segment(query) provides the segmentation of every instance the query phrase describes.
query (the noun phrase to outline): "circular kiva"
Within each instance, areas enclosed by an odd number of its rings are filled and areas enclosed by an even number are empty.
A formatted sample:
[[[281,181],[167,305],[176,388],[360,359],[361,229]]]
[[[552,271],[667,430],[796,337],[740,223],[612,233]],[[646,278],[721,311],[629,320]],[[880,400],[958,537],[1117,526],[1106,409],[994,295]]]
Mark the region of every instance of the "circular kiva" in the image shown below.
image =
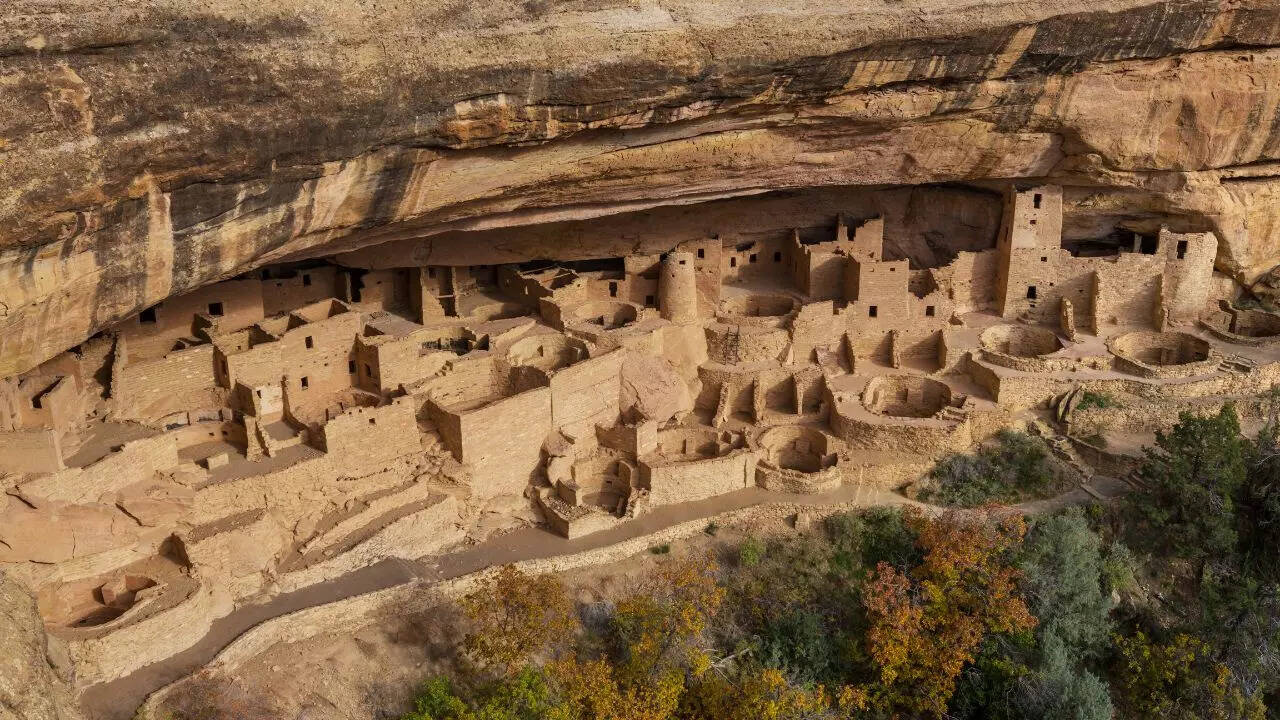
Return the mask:
[[[1139,331],[1124,334],[1111,340],[1109,344],[1111,352],[1119,357],[1145,366],[1160,367],[1185,365],[1207,360],[1210,354],[1210,346],[1206,341],[1190,334],[1178,332],[1161,332]]]
[[[1063,348],[1058,335],[1048,328],[1022,325],[996,325],[983,331],[980,338],[983,347],[988,350],[1016,357],[1030,358],[1051,354]]]
[[[915,418],[930,418],[951,403],[951,390],[946,384],[930,378],[901,375],[875,377],[869,381],[862,396],[864,406],[871,412],[892,417]]]

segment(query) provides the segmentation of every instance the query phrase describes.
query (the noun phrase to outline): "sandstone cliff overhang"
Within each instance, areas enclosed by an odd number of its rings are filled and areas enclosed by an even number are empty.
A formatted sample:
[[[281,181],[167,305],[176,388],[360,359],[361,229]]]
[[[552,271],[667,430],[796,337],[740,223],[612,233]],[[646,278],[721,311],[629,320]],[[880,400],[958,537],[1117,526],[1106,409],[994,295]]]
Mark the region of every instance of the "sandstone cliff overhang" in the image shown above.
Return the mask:
[[[1218,267],[1247,283],[1276,264],[1280,240],[1276,221],[1280,11],[1270,2],[1142,2],[850,3],[808,0],[747,4],[715,0],[452,3],[429,0],[380,6],[307,0],[270,2],[143,0],[125,5],[73,0],[14,0],[0,12],[0,265],[0,377],[18,373],[164,298],[283,259],[328,255],[391,240],[411,241],[418,264],[460,262],[431,241],[445,232],[590,216],[778,189],[833,185],[889,185],[1050,177],[1068,188],[1068,209],[1087,206],[1090,217],[1145,215],[1179,230],[1213,230],[1219,237]]]

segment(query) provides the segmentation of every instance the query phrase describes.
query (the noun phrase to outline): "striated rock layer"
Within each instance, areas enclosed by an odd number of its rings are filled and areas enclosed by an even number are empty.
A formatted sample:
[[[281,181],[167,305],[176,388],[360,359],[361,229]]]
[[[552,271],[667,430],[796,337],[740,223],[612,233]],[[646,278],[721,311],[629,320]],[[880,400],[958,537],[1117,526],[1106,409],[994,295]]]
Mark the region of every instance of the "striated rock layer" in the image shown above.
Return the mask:
[[[471,247],[481,250],[502,243],[494,228],[591,217],[787,188],[852,185],[887,186],[1047,177],[1067,187],[1069,228],[1086,237],[1109,218],[1217,233],[1219,269],[1249,284],[1280,260],[1280,132],[1280,6],[1264,1],[939,2],[592,0],[503,2],[279,0],[128,0],[10,0],[0,12],[0,247],[0,377],[21,371],[168,296],[281,259],[346,253],[381,242],[421,263],[455,262],[460,231],[487,230]],[[504,261],[537,256],[546,246],[504,246]],[[599,251],[584,242],[561,247],[562,257],[590,257]],[[447,232],[456,239],[436,256],[432,237]]]

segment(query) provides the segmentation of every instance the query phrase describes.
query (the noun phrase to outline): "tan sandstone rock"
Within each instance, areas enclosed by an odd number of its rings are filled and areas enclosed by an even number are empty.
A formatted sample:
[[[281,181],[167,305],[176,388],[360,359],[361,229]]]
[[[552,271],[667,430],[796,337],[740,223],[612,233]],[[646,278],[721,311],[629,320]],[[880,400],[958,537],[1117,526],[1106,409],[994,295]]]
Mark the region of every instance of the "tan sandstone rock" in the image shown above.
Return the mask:
[[[0,55],[0,181],[8,190],[0,200],[0,376],[12,375],[167,297],[283,258],[343,252],[382,242],[408,241],[416,257],[447,265],[459,247],[477,249],[463,231],[580,218],[785,188],[901,185],[1048,177],[1068,188],[1067,221],[1113,202],[1178,230],[1213,230],[1219,237],[1218,267],[1246,283],[1275,265],[1280,238],[1273,217],[1278,138],[1274,108],[1280,91],[1277,9],[1271,2],[1101,0],[1085,6],[1050,0],[959,5],[947,2],[853,4],[821,0],[745,4],[710,0],[607,0],[589,5],[505,1],[465,5],[425,2],[382,4],[353,12],[349,3],[146,0],[125,6],[78,0],[15,0],[0,18],[5,45]],[[581,245],[571,253],[585,258],[616,254]],[[514,246],[507,259],[539,256]]]
[[[34,598],[15,582],[0,573],[0,720],[78,720],[81,716],[65,678],[61,677],[52,664],[50,642],[45,633]]]

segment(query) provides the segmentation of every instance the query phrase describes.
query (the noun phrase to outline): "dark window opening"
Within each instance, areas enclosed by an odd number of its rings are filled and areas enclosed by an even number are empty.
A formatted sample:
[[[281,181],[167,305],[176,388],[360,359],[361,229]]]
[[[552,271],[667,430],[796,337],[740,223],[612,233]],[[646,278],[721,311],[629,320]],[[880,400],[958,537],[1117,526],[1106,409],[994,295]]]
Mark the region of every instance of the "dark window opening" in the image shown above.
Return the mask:
[[[369,271],[362,269],[352,269],[348,271],[349,275],[350,289],[350,300],[353,302],[361,302],[362,296],[362,290],[365,286],[363,276]]]
[[[435,268],[431,267],[433,268],[428,268],[428,277],[431,278],[435,278]]]
[[[1047,256],[1042,256],[1041,258],[1041,262],[1047,262]]]
[[[153,324],[157,322],[157,315],[155,306],[143,310],[139,316],[139,324]]]
[[[1042,204],[1042,195],[1039,193],[1035,193],[1033,196],[1033,205],[1035,209],[1040,209]]]
[[[305,347],[308,349],[313,349],[314,345],[312,336],[305,336]]]
[[[730,260],[730,267],[736,267],[737,262],[737,258],[735,257],[731,257]]]
[[[1031,220],[1030,218],[1029,224],[1033,226],[1037,224],[1037,220],[1033,218]]]
[[[375,418],[370,417],[368,421],[370,425],[376,425],[376,418]]]
[[[782,258],[782,253],[779,251],[775,251],[773,257],[774,262],[781,262]]]
[[[646,295],[645,300],[645,305],[652,308],[655,304],[655,299],[653,295]]]
[[[1176,255],[1177,259],[1184,259],[1186,252],[1188,248],[1188,241],[1178,241],[1176,248]]]
[[[348,361],[348,368],[349,374],[354,374],[357,372],[356,363],[353,361]]]
[[[32,397],[31,401],[31,405],[33,409],[42,409],[42,402],[39,396],[35,396],[37,397]]]
[[[878,307],[874,305],[870,305],[868,310],[869,312],[869,317],[877,317],[878,311]]]
[[[1139,249],[1142,254],[1152,255],[1156,254],[1158,247],[1158,236],[1147,236],[1145,235],[1140,237]]]
[[[308,377],[304,376],[300,379],[300,384],[303,389],[309,388],[309,382]]]
[[[701,259],[705,258],[705,249],[701,248],[700,247],[697,251],[697,256],[700,260]]]
[[[223,304],[220,302],[214,302],[208,304],[208,314],[212,316],[223,316]]]
[[[372,378],[373,372],[369,364],[365,364],[364,367],[366,376]]]
[[[930,305],[926,306],[925,313],[927,317],[935,317],[935,306]]]
[[[302,284],[305,286],[311,286],[311,276],[308,274],[303,274],[302,279]]]
[[[256,391],[257,397],[261,398],[262,396],[262,392],[260,389]]]
[[[610,297],[617,297],[618,286],[616,282],[609,282],[609,291]]]
[[[1027,287],[1026,295],[1027,299],[1031,299],[1033,300],[1037,298],[1037,291],[1036,286],[1032,285]]]
[[[757,254],[754,253],[749,255],[749,263],[753,263],[757,262],[758,258]]]

